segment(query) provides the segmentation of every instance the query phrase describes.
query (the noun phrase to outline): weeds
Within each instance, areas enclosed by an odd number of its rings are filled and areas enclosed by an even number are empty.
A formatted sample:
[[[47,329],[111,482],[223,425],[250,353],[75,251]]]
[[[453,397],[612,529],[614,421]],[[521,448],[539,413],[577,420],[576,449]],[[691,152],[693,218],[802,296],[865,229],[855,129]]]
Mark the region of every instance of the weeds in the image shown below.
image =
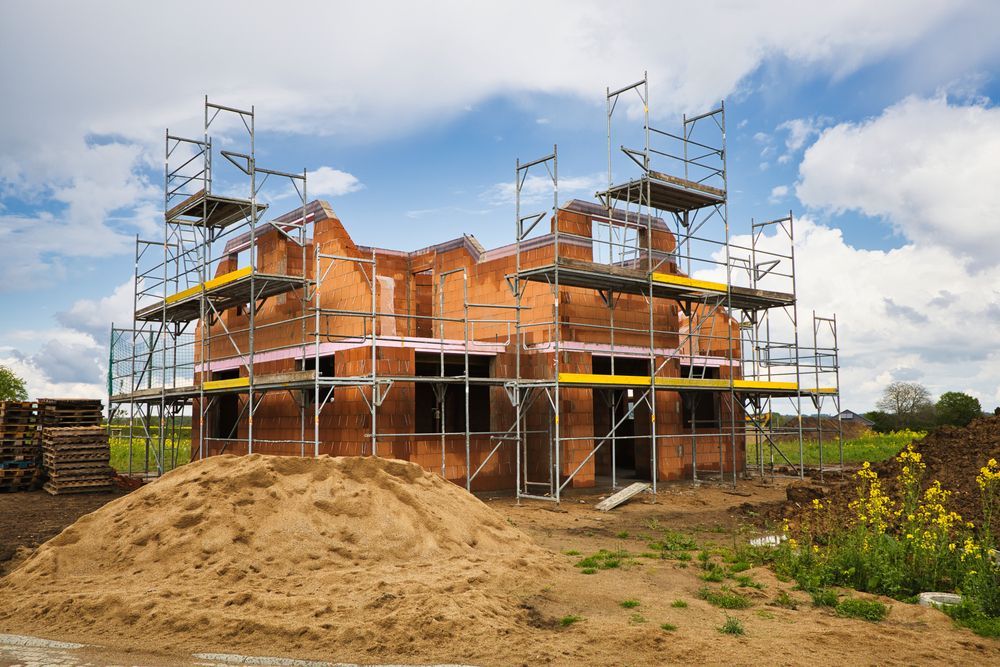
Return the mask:
[[[592,574],[598,570],[603,570],[619,568],[623,562],[631,559],[630,554],[626,551],[622,550],[610,551],[602,549],[596,553],[581,559],[576,563],[576,567],[582,568],[583,573],[588,574]]]
[[[794,598],[786,591],[782,589],[773,602],[773,604],[779,607],[795,610],[798,605]]]
[[[630,622],[634,624],[642,624],[647,622],[647,620],[642,614],[638,613],[633,613],[630,618]]]
[[[568,627],[574,624],[583,620],[583,618],[577,615],[567,615],[562,617],[559,622],[561,627]]]
[[[640,602],[636,600],[632,599],[628,599],[621,602],[618,604],[623,608],[628,609],[635,608],[640,606]]]
[[[677,630],[677,626],[673,624],[669,623],[663,623],[660,625],[660,629],[666,632],[672,632]]]
[[[860,619],[872,622],[878,622],[884,619],[888,613],[888,609],[886,605],[876,600],[865,600],[857,598],[846,598],[838,603],[835,608],[838,615],[843,617]]]
[[[680,599],[676,599],[671,603],[671,607],[676,608],[688,608],[688,603],[684,600]]]
[[[725,588],[718,590],[714,590],[704,587],[699,592],[699,597],[707,601],[714,606],[726,609],[744,609],[751,606],[751,601],[746,597],[740,594]]]
[[[786,521],[784,531],[789,539],[773,549],[743,549],[746,559],[770,564],[779,576],[794,578],[813,598],[814,604],[837,608],[842,615],[862,614],[861,618],[874,619],[881,612],[875,607],[868,609],[849,599],[839,603],[830,586],[840,586],[908,601],[923,590],[959,591],[965,603],[948,611],[957,622],[989,637],[1000,633],[1000,565],[989,556],[996,542],[988,527],[1000,500],[1000,463],[991,459],[979,472],[976,481],[980,490],[984,520],[979,529],[949,508],[952,494],[937,481],[924,481],[926,466],[911,444],[896,457],[900,472],[891,494],[868,462],[856,475],[857,487],[847,518],[838,517],[822,500],[815,500],[793,531]]]
[[[820,607],[836,607],[838,603],[838,596],[835,590],[827,589],[817,589],[819,590],[810,591],[813,605]]]
[[[727,615],[725,623],[718,629],[720,633],[737,636],[741,636],[745,634],[745,630],[741,622],[738,618]]]

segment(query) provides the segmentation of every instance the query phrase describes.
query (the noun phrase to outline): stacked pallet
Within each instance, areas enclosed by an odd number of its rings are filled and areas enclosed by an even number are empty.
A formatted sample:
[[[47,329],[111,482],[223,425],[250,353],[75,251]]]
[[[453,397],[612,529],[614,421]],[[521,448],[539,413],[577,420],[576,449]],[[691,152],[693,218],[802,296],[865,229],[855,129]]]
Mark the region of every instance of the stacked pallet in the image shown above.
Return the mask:
[[[69,493],[111,491],[115,472],[109,465],[110,453],[107,431],[101,426],[47,427],[43,431],[43,461],[48,480],[44,486],[45,490],[54,495]]]
[[[39,411],[44,427],[70,427],[101,426],[103,405],[100,400],[78,399],[40,399],[39,404]]]
[[[38,404],[33,402],[0,401],[0,491],[16,491],[29,490],[35,487],[41,477],[41,449]]]

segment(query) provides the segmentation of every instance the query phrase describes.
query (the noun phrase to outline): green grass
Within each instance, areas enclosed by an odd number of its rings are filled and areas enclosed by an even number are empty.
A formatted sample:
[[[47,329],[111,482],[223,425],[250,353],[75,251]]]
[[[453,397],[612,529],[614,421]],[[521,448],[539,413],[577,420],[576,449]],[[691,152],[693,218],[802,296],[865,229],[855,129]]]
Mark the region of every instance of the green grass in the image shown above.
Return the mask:
[[[677,626],[673,624],[669,623],[663,623],[660,625],[660,629],[667,632],[672,632],[677,630]]]
[[[838,603],[838,596],[835,590],[827,589],[819,589],[811,592],[810,593],[814,607],[815,606],[837,607]]]
[[[838,603],[835,608],[838,615],[843,617],[860,619],[872,622],[878,622],[884,619],[888,613],[888,609],[886,605],[876,600],[867,600],[856,598],[846,598]]]
[[[621,550],[611,551],[602,549],[596,553],[581,559],[576,563],[576,567],[580,567],[585,574],[591,574],[599,570],[615,569],[620,567],[622,563],[631,559],[630,555],[627,551]]]
[[[630,536],[628,531],[620,531],[620,532],[616,534],[616,537],[620,539],[626,539]]]
[[[639,613],[635,613],[631,615],[630,620],[631,623],[638,624],[646,623],[647,619],[643,615]]]
[[[763,590],[764,584],[756,581],[748,575],[736,575],[732,577],[740,587],[747,587],[759,590]]]
[[[158,427],[150,430],[151,440],[149,444],[150,449],[147,455],[147,443],[145,437],[140,437],[139,431],[133,432],[132,447],[132,459],[131,468],[132,472],[141,472],[148,469],[154,472],[157,468],[156,450],[159,446],[159,436]],[[165,455],[164,472],[191,462],[191,428],[188,426],[176,428],[176,444],[173,438],[167,438],[165,445]],[[127,434],[123,435],[119,432],[113,434],[110,440],[110,464],[117,472],[129,472],[129,440]]]
[[[872,433],[856,438],[844,440],[844,463],[849,464],[860,464],[866,461],[873,462],[886,460],[895,456],[911,442],[923,438],[925,434],[908,431],[899,431],[885,434]],[[828,465],[839,464],[839,455],[837,441],[832,435],[828,437],[824,434],[823,449],[823,462]],[[818,465],[820,461],[818,440],[803,440],[803,462],[807,465]],[[781,442],[777,446],[794,462],[798,462],[798,440],[794,439]],[[754,464],[756,455],[754,442],[747,442],[747,461]],[[765,444],[764,454],[766,461],[769,455]],[[776,454],[776,460],[781,458]]]
[[[714,606],[726,609],[745,609],[751,606],[751,602],[749,598],[725,588],[718,590],[713,590],[706,587],[699,590],[699,597],[707,601]]]
[[[622,608],[629,609],[634,608],[640,606],[640,602],[636,600],[632,599],[628,599],[621,602],[619,604]]]
[[[577,556],[581,555],[581,552],[577,550],[568,550],[563,553],[568,556]]]
[[[561,627],[568,627],[574,624],[583,620],[583,618],[577,615],[567,615],[563,617],[559,620]]]
[[[729,616],[727,614],[725,623],[718,629],[720,633],[737,636],[741,636],[745,634],[745,630],[741,622],[738,618]]]
[[[671,607],[676,608],[688,608],[688,603],[684,600],[680,599],[676,599],[671,603]]]
[[[776,606],[793,610],[797,608],[797,603],[786,590],[782,590],[778,595],[773,602]]]

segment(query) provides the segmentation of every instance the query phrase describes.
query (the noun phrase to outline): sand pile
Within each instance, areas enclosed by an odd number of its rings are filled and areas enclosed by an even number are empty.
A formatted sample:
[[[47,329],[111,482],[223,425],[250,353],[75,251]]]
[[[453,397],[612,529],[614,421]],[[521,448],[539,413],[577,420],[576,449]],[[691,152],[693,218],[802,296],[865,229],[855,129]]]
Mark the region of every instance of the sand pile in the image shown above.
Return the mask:
[[[75,522],[0,582],[0,629],[113,645],[276,653],[304,649],[321,657],[356,660],[406,656],[461,658],[490,656],[498,645],[529,629],[531,618],[521,601],[544,587],[546,578],[562,565],[494,511],[462,489],[409,463],[375,458],[304,459],[255,455],[214,457],[187,465]]]

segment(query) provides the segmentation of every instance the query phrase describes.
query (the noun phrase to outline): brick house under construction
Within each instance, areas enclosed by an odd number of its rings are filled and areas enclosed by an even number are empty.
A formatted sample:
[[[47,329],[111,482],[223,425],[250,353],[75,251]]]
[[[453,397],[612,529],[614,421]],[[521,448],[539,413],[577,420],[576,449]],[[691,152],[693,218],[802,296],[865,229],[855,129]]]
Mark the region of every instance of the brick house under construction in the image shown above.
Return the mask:
[[[798,436],[798,472],[803,475],[802,420],[777,428],[770,418],[774,401],[786,400],[798,415],[811,404],[819,415],[828,398],[839,413],[837,321],[813,315],[813,342],[808,348],[798,334],[792,217],[751,224],[751,245],[738,248],[728,237],[724,108],[684,120],[682,136],[653,129],[646,114],[644,149],[622,149],[640,173],[597,194],[598,203],[558,200],[558,151],[516,167],[514,244],[485,250],[471,235],[411,252],[359,246],[327,202],[306,199],[306,175],[263,169],[253,156],[253,112],[206,102],[205,140],[166,136],[164,240],[136,240],[136,319],[129,328],[113,328],[109,381],[110,423],[132,442],[144,443],[143,474],[160,474],[174,465],[184,436],[177,429],[190,414],[192,457],[257,452],[288,455],[379,455],[415,462],[473,490],[515,489],[518,496],[558,500],[564,490],[646,479],[653,487],[666,480],[730,477],[796,462],[776,434]],[[213,148],[208,129],[219,113],[241,116],[250,135],[247,154]],[[248,199],[213,194],[213,157],[226,160],[250,180]],[[261,192],[268,179],[291,183],[300,196],[300,207],[270,220]],[[551,179],[552,207],[525,216],[521,190],[532,169]],[[668,156],[679,163],[683,178],[652,169],[652,156]],[[652,134],[680,144],[671,152],[650,147]],[[609,99],[637,90],[645,103],[645,80],[609,94]],[[699,137],[705,124],[722,139],[717,145]]]
[[[470,236],[410,252],[358,247],[326,202],[308,204],[315,234],[305,248],[307,280],[314,281],[315,252],[336,257],[308,308],[322,307],[318,352],[311,341],[301,345],[301,297],[293,291],[270,298],[255,313],[255,381],[308,379],[318,366],[322,378],[345,380],[319,410],[319,454],[339,455],[380,454],[418,463],[464,485],[466,474],[465,423],[470,431],[472,469],[476,470],[516,420],[506,383],[515,377],[515,335],[510,311],[516,301],[506,278],[516,272],[514,245],[485,250]],[[609,337],[611,312],[597,290],[560,285],[561,368],[563,373],[611,375],[613,358],[617,375],[650,376],[648,308],[641,295],[621,294],[615,308],[615,341]],[[651,478],[649,405],[628,401],[632,388],[567,388],[561,392],[563,437],[580,438],[565,445],[560,463],[568,475],[626,413],[630,413],[616,431],[615,464],[621,477]],[[687,321],[674,301],[657,298],[655,346],[659,359],[673,356],[661,376],[727,379],[738,364],[739,332],[723,313],[713,313],[681,356],[675,352]],[[665,435],[718,432],[719,438],[699,438],[700,468],[711,469],[732,469],[728,406],[714,393],[705,395],[693,415],[683,393],[658,391],[657,422]],[[555,352],[548,325],[552,318],[552,287],[541,282],[529,282],[523,294],[521,376],[527,380],[552,378]],[[289,392],[273,392],[254,409],[256,451],[299,455],[301,446],[300,402]],[[244,395],[232,393],[217,397],[205,417],[203,450],[196,418],[194,449],[205,455],[247,452],[250,420],[239,412]],[[246,309],[230,309],[208,327],[211,343],[206,371],[216,383],[249,376],[238,351],[249,348],[246,333],[229,338],[222,333],[247,329]],[[300,273],[303,250],[274,228],[256,238],[258,271],[265,276]],[[514,488],[514,447],[500,447],[476,477],[474,488]],[[575,238],[589,236],[600,207],[575,200],[558,212],[559,229]],[[660,447],[657,467],[660,481],[691,476],[692,460],[681,447]],[[392,382],[374,413],[377,436],[373,439],[372,411],[362,387],[351,380],[371,374],[373,347],[370,332],[374,318],[376,376]],[[554,233],[534,237],[521,248],[522,270],[553,263]],[[527,447],[547,448],[549,406],[538,403],[526,412]],[[574,476],[572,486],[593,486],[596,476],[612,477],[611,446],[606,448]],[[218,264],[217,276],[234,273],[248,240],[240,237],[228,244],[229,255]],[[586,244],[562,240],[559,257],[591,262],[593,251]],[[661,221],[655,221],[653,248],[667,255],[675,250],[674,238]],[[466,416],[465,383],[443,380],[463,376],[468,349],[469,408]],[[374,259],[376,317],[371,317],[372,291],[368,277]],[[737,439],[737,466],[743,467],[742,437]],[[676,265],[663,270],[676,275]]]

